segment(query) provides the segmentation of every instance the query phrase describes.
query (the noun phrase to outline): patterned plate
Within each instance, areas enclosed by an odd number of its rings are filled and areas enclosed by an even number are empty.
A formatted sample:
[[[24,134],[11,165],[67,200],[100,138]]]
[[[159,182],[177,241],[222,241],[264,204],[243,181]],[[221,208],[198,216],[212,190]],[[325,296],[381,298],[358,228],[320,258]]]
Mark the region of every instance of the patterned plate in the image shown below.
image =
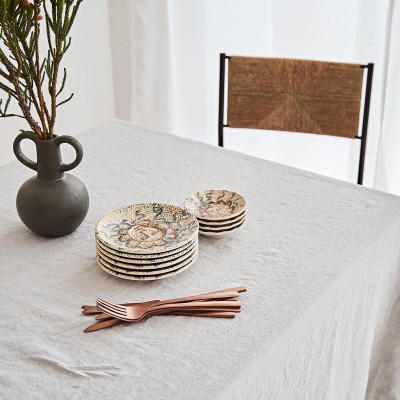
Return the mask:
[[[197,257],[198,252],[196,248],[195,250],[183,260],[182,261],[167,267],[159,269],[147,270],[139,270],[129,269],[118,266],[106,259],[100,254],[97,255],[106,267],[111,270],[115,272],[122,273],[127,275],[136,276],[152,276],[159,275],[171,272],[180,268],[190,262],[193,258]]]
[[[161,269],[178,264],[184,261],[192,254],[196,251],[198,251],[198,246],[195,246],[187,252],[181,256],[167,262],[163,262],[156,264],[149,264],[145,265],[141,264],[135,264],[128,262],[123,262],[115,259],[108,254],[103,250],[97,246],[97,254],[102,258],[108,262],[113,264],[114,266],[126,269],[139,270],[154,270]]]
[[[246,219],[246,215],[244,213],[241,217],[228,223],[224,224],[204,224],[199,221],[199,229],[222,230],[227,229],[235,226],[241,223]]]
[[[180,268],[168,273],[159,275],[139,276],[128,275],[122,273],[116,272],[108,268],[103,264],[104,262],[97,256],[96,258],[99,266],[106,272],[116,277],[128,280],[158,280],[166,278],[171,276],[176,275],[186,270],[193,265],[197,257],[196,257],[191,261],[184,265]]]
[[[200,229],[199,232],[201,234],[205,236],[212,237],[221,237],[229,234],[241,228],[244,223],[243,221],[241,224],[233,228],[232,228],[217,232],[208,230],[204,230]]]
[[[210,225],[216,225],[218,226],[222,224],[227,224],[234,223],[246,216],[246,210],[245,210],[238,215],[232,218],[221,220],[216,221],[199,218],[197,218],[199,223],[199,224]]]
[[[157,254],[174,250],[187,244],[193,240],[198,234],[198,222],[194,215],[186,210],[172,205],[155,203],[145,203],[143,204],[130,205],[115,210],[109,213],[98,222],[96,229],[96,237],[103,243],[112,249],[126,253],[137,254]]]
[[[246,201],[242,196],[236,193],[225,190],[206,190],[208,191],[194,193],[185,200],[184,205],[185,209],[192,213],[198,218],[213,221],[219,221],[233,218],[242,213],[246,208]]]
[[[173,254],[163,257],[155,257],[149,254],[147,258],[137,258],[127,253],[118,252],[108,247],[98,240],[96,238],[96,246],[100,248],[106,255],[114,259],[122,262],[138,264],[142,264],[146,265],[166,262],[171,260],[175,260],[176,258],[181,256],[185,254],[189,251],[194,248],[195,245],[198,245],[198,237],[187,245],[186,245],[176,250],[171,252],[167,252],[166,254],[172,253]],[[160,253],[161,255],[166,253]]]

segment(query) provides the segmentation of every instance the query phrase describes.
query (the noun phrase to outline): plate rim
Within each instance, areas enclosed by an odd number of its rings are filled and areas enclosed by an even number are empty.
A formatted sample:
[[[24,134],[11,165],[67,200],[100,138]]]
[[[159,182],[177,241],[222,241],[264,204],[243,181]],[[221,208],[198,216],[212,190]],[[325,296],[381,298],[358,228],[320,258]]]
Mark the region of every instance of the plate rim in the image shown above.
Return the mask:
[[[165,262],[176,257],[180,253],[185,254],[186,251],[190,251],[196,244],[196,242],[198,246],[198,241],[197,237],[184,248],[183,249],[179,248],[179,251],[176,251],[171,254],[167,256],[161,257],[148,257],[144,258],[126,257],[119,254],[114,253],[122,253],[108,248],[104,249],[104,247],[108,247],[106,245],[96,238],[95,246],[100,246],[103,250],[113,256],[121,258],[132,261],[132,263],[137,264],[147,265],[152,264]],[[118,260],[123,262],[123,260]]]
[[[222,220],[211,220],[203,219],[199,217],[197,217],[198,222],[203,224],[217,225],[223,223],[232,223],[246,216],[247,214],[247,210],[245,209],[238,215],[234,217],[228,219]]]
[[[150,272],[147,270],[138,270],[131,269],[129,272],[129,269],[122,267],[115,266],[111,263],[103,258],[98,254],[100,258],[106,265],[110,270],[132,276],[153,276],[165,274],[173,271],[180,268],[187,263],[191,261],[194,257],[198,255],[198,251],[196,248],[187,258],[182,261],[177,263],[179,265],[175,265],[168,267],[163,268],[159,270],[161,271],[155,272],[158,270],[151,270]]]
[[[141,264],[137,265],[128,264],[114,260],[106,255],[107,254],[99,253],[96,248],[96,254],[97,254],[106,261],[116,267],[119,268],[141,272],[150,270],[155,271],[165,269],[175,265],[183,262],[189,258],[197,251],[199,247],[195,246],[188,251],[188,252],[174,260],[165,263],[161,263],[158,267],[154,267],[154,264],[146,264],[143,268]],[[170,265],[164,265],[168,263]]]
[[[244,225],[245,221],[243,221],[243,223],[231,229],[227,230],[219,231],[220,232],[212,231],[207,231],[199,230],[199,233],[205,236],[209,236],[210,237],[215,236],[213,237],[223,236],[226,234],[228,234],[234,232],[234,231],[239,229]]]
[[[174,276],[180,274],[180,273],[185,271],[191,267],[195,262],[197,259],[197,254],[196,257],[190,262],[185,266],[180,269],[171,272],[164,275],[158,275],[155,277],[149,278],[149,276],[146,278],[136,278],[136,277],[132,275],[128,277],[126,275],[112,271],[101,265],[101,264],[97,259],[97,263],[100,268],[105,272],[117,278],[134,281],[148,281],[159,280]],[[123,275],[125,276],[120,276]]]
[[[237,226],[244,222],[246,219],[246,215],[243,216],[243,217],[229,224],[219,225],[210,225],[212,226],[200,225],[199,223],[199,229],[210,229],[214,231],[227,229],[230,228]]]

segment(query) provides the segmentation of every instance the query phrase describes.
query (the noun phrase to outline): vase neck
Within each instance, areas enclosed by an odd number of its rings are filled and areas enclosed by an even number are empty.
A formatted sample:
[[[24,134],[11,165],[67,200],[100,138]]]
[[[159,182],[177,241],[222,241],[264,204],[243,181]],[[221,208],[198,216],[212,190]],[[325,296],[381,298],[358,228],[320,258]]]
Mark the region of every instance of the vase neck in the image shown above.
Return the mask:
[[[37,174],[38,178],[42,179],[49,180],[61,179],[64,175],[60,168],[62,163],[60,148],[59,144],[53,139],[51,140],[36,140],[37,156]]]

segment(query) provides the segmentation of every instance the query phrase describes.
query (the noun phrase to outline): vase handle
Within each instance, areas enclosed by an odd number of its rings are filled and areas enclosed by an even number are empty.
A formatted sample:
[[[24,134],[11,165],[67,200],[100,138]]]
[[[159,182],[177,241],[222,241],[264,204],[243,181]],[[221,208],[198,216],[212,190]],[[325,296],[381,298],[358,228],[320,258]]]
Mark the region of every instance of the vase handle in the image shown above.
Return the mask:
[[[57,142],[57,145],[61,145],[63,143],[67,143],[71,145],[75,149],[76,153],[76,157],[74,161],[70,163],[66,164],[62,163],[59,170],[62,172],[68,171],[74,168],[79,165],[83,157],[83,149],[79,141],[73,137],[66,135],[62,135],[64,136],[60,136],[56,137],[55,141]]]
[[[15,139],[13,145],[14,154],[19,161],[26,166],[36,171],[37,171],[37,162],[35,162],[30,159],[22,152],[20,144],[22,140],[27,139],[28,139],[32,140],[35,144],[36,146],[37,136],[34,132],[24,131],[19,134]]]

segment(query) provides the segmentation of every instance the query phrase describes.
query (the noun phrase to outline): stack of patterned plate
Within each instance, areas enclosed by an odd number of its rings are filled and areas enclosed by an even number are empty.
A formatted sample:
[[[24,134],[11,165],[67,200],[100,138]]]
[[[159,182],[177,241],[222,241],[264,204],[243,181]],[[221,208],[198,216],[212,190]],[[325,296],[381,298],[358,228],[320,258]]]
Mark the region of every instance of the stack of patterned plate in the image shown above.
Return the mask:
[[[121,278],[131,280],[152,280],[161,279],[175,275],[186,270],[195,262],[198,252],[198,223],[194,215],[184,209],[171,205],[155,203],[146,203],[127,206],[115,210],[103,217],[98,223],[96,229],[96,236],[97,262],[104,271]]]
[[[184,205],[186,210],[192,213],[197,217],[199,224],[199,232],[205,236],[218,237],[226,235],[235,231],[244,225],[246,214],[246,201],[242,196],[234,192],[223,190],[206,190],[208,191],[194,193],[186,199]]]

